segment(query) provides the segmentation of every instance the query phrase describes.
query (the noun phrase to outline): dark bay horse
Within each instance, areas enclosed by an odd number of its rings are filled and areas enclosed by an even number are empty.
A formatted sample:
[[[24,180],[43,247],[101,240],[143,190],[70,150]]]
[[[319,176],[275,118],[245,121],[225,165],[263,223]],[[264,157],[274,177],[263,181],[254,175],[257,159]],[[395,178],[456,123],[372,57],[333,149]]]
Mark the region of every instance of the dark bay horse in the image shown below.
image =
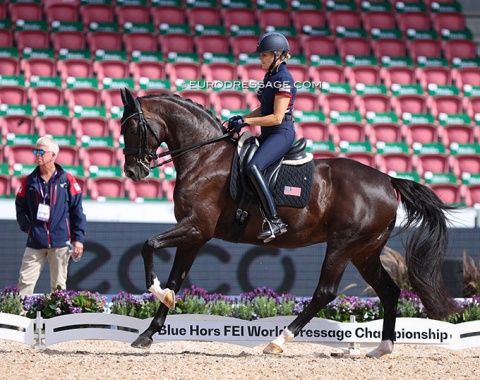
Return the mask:
[[[266,244],[256,238],[262,224],[262,215],[254,206],[240,243],[256,244],[282,248],[293,248],[326,242],[327,246],[318,284],[310,304],[304,310],[285,330],[264,349],[264,353],[282,353],[285,342],[291,341],[316,314],[336,297],[339,284],[348,263],[352,262],[364,279],[376,292],[384,308],[382,340],[379,346],[366,356],[379,357],[392,352],[395,335],[396,312],[400,291],[381,264],[380,255],[395,226],[397,208],[400,200],[406,212],[406,221],[402,230],[412,227],[405,245],[406,257],[411,285],[422,301],[430,317],[442,318],[458,311],[455,301],[450,297],[442,279],[441,270],[447,243],[447,220],[444,212],[450,209],[429,188],[412,181],[395,178],[353,160],[342,158],[315,160],[311,200],[305,208],[279,207],[279,213],[288,226],[288,232]],[[140,181],[148,175],[152,164],[159,156],[155,153],[162,142],[167,144],[177,172],[176,185],[174,191],[174,211],[177,223],[174,227],[145,241],[142,251],[146,278],[146,287],[163,301],[149,327],[131,345],[135,347],[148,348],[153,343],[152,336],[161,330],[170,309],[175,307],[175,295],[191,268],[200,249],[212,238],[226,239],[235,216],[237,205],[229,195],[229,184],[232,159],[236,146],[228,136],[218,119],[200,105],[175,95],[152,95],[136,98],[126,89],[121,91],[124,108],[122,127],[125,144],[125,175],[134,181]],[[153,259],[155,250],[166,247],[176,247],[174,263],[165,288],[161,288],[154,270]]]

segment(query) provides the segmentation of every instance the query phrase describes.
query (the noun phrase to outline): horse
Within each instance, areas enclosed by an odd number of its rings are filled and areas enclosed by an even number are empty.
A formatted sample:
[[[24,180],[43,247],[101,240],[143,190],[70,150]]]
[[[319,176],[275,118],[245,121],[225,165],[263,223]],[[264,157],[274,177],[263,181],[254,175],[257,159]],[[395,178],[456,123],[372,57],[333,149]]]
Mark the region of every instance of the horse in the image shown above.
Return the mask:
[[[378,358],[393,351],[397,308],[400,290],[382,265],[380,255],[395,226],[397,210],[400,202],[405,209],[406,219],[398,233],[408,233],[404,245],[410,283],[431,318],[440,319],[458,311],[458,306],[451,297],[443,281],[441,270],[448,241],[447,212],[454,207],[443,203],[429,187],[410,180],[395,178],[354,160],[339,157],[324,159],[315,159],[310,201],[304,208],[279,207],[279,213],[288,226],[288,232],[267,243],[258,240],[256,236],[262,224],[262,212],[256,207],[252,210],[239,243],[281,248],[295,248],[326,242],[326,253],[320,272],[319,281],[310,302],[298,316],[273,340],[262,350],[266,354],[281,354],[286,346],[319,311],[336,298],[340,281],[348,263],[352,263],[378,296],[384,310],[381,343],[366,356]],[[175,308],[175,296],[191,268],[200,249],[212,238],[228,240],[229,230],[235,218],[237,203],[229,194],[232,158],[236,149],[235,139],[209,110],[191,100],[172,94],[158,94],[136,97],[127,88],[120,90],[124,109],[121,121],[121,133],[124,137],[124,175],[135,182],[145,179],[159,157],[170,157],[165,162],[172,160],[177,173],[173,197],[176,226],[146,240],[141,250],[146,278],[146,288],[156,295],[162,302],[149,326],[131,345],[137,348],[149,348],[153,342],[152,336],[162,329],[169,310]],[[156,249],[176,246],[175,258],[165,288],[161,287],[154,269],[153,257]],[[161,143],[166,143],[169,151],[156,154]]]

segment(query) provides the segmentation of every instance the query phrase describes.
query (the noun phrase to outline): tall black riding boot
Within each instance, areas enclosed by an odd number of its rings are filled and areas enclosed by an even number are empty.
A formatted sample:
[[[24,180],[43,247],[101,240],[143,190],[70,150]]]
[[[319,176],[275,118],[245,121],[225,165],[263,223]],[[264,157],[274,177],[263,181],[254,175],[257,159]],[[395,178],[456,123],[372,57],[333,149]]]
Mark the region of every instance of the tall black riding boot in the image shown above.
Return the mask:
[[[287,224],[284,223],[278,215],[273,197],[268,186],[267,185],[263,176],[254,164],[251,169],[250,179],[255,188],[260,200],[261,206],[266,216],[266,222],[267,226],[257,235],[258,239],[262,240],[266,243],[274,239],[275,237],[287,232]]]

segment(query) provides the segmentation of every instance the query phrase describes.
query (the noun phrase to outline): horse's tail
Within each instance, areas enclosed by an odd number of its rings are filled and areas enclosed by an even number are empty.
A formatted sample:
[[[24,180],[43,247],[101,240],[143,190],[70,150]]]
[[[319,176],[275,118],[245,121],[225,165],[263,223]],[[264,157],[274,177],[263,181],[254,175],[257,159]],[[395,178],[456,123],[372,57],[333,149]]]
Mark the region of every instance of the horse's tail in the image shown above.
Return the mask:
[[[402,233],[410,227],[416,227],[407,240],[405,245],[406,255],[406,262],[408,270],[408,277],[414,291],[420,298],[428,314],[432,318],[441,319],[459,311],[459,306],[451,297],[445,286],[442,275],[442,268],[445,254],[448,243],[447,230],[447,219],[444,212],[455,208],[444,204],[431,189],[416,182],[391,177],[391,183],[401,197],[401,201],[406,212],[406,222],[401,229]]]

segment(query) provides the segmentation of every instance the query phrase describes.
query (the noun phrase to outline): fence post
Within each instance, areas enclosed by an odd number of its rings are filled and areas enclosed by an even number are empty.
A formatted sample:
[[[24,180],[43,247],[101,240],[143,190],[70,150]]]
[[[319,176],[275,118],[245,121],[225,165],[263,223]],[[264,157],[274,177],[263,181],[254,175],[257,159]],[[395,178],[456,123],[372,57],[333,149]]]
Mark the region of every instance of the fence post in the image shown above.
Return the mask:
[[[44,320],[42,316],[40,311],[37,311],[36,316],[36,320],[34,328],[34,346],[35,350],[44,350],[46,349],[45,338],[45,329]]]
[[[346,355],[360,355],[361,353],[360,347],[360,343],[356,342],[350,342],[348,345],[348,349],[346,350],[344,350]],[[356,322],[356,318],[355,315],[350,315],[350,323],[354,323]]]

